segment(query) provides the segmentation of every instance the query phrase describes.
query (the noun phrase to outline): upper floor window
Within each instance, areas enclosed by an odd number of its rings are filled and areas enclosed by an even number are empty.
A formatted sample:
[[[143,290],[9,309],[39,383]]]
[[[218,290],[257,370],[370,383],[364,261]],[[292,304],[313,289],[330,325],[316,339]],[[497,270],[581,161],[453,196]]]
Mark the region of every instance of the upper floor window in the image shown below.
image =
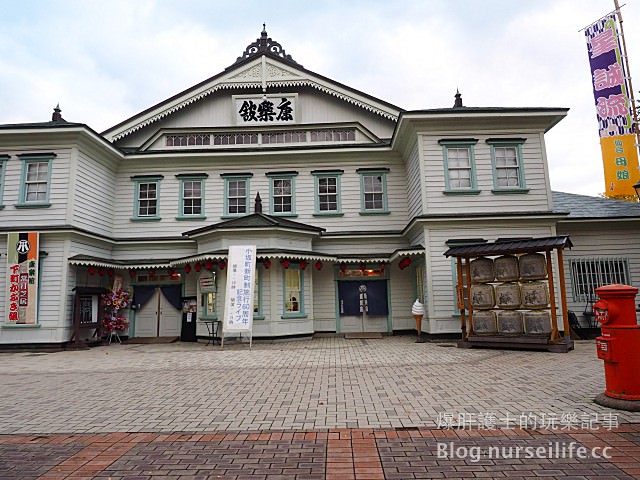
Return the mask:
[[[208,175],[205,173],[200,174],[194,174],[176,175],[180,182],[180,202],[178,219],[190,219],[197,218],[201,219],[205,218],[204,211],[204,187],[205,179]]]
[[[456,139],[454,140],[440,140],[439,142],[443,148],[443,153],[445,176],[445,191],[451,193],[478,193],[475,172],[474,146],[477,141],[476,139]]]
[[[521,146],[525,139],[488,139],[487,142],[491,147],[491,151],[494,181],[494,192],[499,191],[523,191],[525,187],[524,175],[522,163],[522,159]]]
[[[235,216],[247,214],[249,211],[250,181],[251,173],[245,174],[221,174],[225,181],[225,196],[224,200],[225,205],[224,216]]]
[[[271,172],[266,175],[270,177],[271,215],[295,215],[295,177],[298,172]]]
[[[5,165],[6,161],[10,158],[9,155],[2,154],[1,156],[0,154],[0,209],[4,208],[3,201],[4,180],[5,172]]]
[[[360,174],[361,182],[361,214],[378,213],[389,213],[387,205],[386,176],[389,171],[389,168],[379,169],[360,168],[356,172]]]
[[[131,177],[135,184],[135,194],[134,215],[132,220],[159,220],[159,188],[160,180],[164,177],[159,175],[153,176],[140,175]]]
[[[49,200],[51,177],[51,162],[54,156],[53,152],[48,154],[24,154],[19,156],[23,162],[22,169],[22,175],[20,201],[17,207],[32,206],[50,206]]]
[[[340,190],[341,186],[340,181],[343,170],[336,170],[334,171],[314,171],[310,172],[315,176],[315,190],[316,194],[315,209],[315,214],[322,215],[341,215],[341,194]]]

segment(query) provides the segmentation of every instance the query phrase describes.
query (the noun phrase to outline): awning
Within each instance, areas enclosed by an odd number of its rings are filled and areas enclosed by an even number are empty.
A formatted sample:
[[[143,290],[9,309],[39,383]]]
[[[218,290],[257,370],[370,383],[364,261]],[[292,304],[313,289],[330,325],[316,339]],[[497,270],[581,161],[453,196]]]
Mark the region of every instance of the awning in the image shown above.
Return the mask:
[[[569,236],[554,236],[556,237],[533,238],[535,239],[505,240],[488,243],[482,243],[452,247],[443,254],[447,257],[474,257],[486,255],[489,256],[525,253],[532,253],[557,249],[571,248],[573,246]]]
[[[164,259],[156,260],[149,259],[139,260],[132,260],[120,261],[82,255],[77,255],[69,258],[69,264],[79,266],[90,266],[114,269],[157,269],[168,268],[171,266],[169,260]]]

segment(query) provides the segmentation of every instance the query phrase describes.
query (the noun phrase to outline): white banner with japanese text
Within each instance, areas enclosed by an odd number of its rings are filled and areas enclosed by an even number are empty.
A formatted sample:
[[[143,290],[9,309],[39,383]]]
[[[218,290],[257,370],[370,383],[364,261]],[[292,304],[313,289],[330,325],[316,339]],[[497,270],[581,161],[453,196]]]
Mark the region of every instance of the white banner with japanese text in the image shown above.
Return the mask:
[[[235,332],[252,332],[254,287],[256,271],[256,245],[247,246],[229,246],[228,259],[223,329],[224,333]]]

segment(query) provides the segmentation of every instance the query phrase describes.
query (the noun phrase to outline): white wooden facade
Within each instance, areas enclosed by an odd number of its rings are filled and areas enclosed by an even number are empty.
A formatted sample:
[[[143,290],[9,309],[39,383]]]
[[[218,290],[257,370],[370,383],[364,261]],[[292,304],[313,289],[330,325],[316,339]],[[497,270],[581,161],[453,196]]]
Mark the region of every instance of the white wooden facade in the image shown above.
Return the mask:
[[[454,300],[452,260],[444,257],[448,242],[515,237],[544,237],[568,233],[576,247],[566,255],[569,308],[582,313],[584,301],[573,298],[570,258],[607,257],[625,258],[628,283],[640,282],[640,209],[626,204],[624,219],[599,215],[572,217],[567,209],[557,209],[551,192],[544,134],[568,113],[564,108],[453,108],[407,111],[303,68],[263,33],[254,46],[225,71],[154,106],[98,135],[86,125],[55,118],[50,122],[0,126],[0,270],[7,271],[8,232],[36,231],[40,233],[41,275],[39,316],[33,324],[19,325],[7,323],[6,273],[0,276],[0,345],[63,344],[71,338],[74,287],[110,287],[118,276],[130,290],[166,286],[169,273],[184,297],[196,297],[199,317],[220,318],[224,307],[226,251],[230,245],[249,244],[258,246],[258,298],[253,326],[253,337],[276,337],[327,332],[377,331],[389,334],[415,328],[410,306],[418,296],[427,308],[422,330],[433,335],[460,331]],[[152,299],[138,311],[129,311],[129,335],[178,335],[182,314],[156,290]],[[289,99],[292,120],[244,121],[237,107],[247,101],[258,107],[265,100],[277,107]],[[26,196],[25,158],[47,161],[46,200],[31,202]],[[499,184],[495,149],[505,145],[517,154],[517,186],[505,189]],[[373,315],[357,315],[343,298],[364,282],[370,282]],[[470,151],[470,186],[455,188],[453,154],[457,148]],[[200,190],[200,213],[185,216],[185,182],[195,182]],[[247,209],[239,213],[230,212],[230,183],[240,179]],[[290,211],[278,211],[277,180],[291,186]],[[153,214],[141,214],[141,191],[154,187]],[[326,179],[335,208],[321,209],[320,179]],[[200,277],[215,274],[216,295],[207,297],[200,287]],[[204,315],[204,298],[214,298],[215,313]],[[299,288],[293,308],[291,281]],[[198,323],[197,335],[206,336],[205,325]],[[262,213],[254,199],[260,194]]]

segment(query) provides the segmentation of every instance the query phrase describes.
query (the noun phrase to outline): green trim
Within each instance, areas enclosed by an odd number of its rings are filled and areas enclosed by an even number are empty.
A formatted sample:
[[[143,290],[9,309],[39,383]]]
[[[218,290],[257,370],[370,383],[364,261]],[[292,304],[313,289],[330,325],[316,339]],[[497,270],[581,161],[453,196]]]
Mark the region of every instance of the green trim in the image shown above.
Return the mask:
[[[439,142],[442,146],[445,183],[445,194],[462,192],[470,194],[474,194],[481,193],[477,186],[475,163],[474,145],[478,141],[474,139],[469,139],[465,141],[461,140],[440,140]],[[471,186],[467,188],[452,188],[450,184],[448,161],[448,155],[447,153],[449,148],[467,148],[469,152],[470,174],[470,180]]]
[[[6,162],[10,157],[7,155],[0,155],[0,209],[4,208],[3,198],[4,190],[4,181],[6,169]]]
[[[359,212],[359,215],[363,216],[376,215],[388,215],[392,212],[386,211],[362,211],[364,212]]]
[[[176,220],[202,220],[206,219],[205,212],[205,177],[202,175],[195,175],[191,176],[185,175],[179,175],[179,208]],[[200,181],[200,188],[201,214],[184,214],[184,182],[197,182]]]
[[[222,219],[233,218],[249,214],[250,185],[250,180],[253,174],[243,174],[237,175],[221,174],[221,177],[224,178],[225,185],[224,186],[224,207]],[[245,181],[245,212],[239,213],[229,213],[229,181]]]
[[[36,323],[38,324],[4,324],[0,325],[0,328],[5,329],[30,329],[28,328],[34,329],[41,328],[41,324]]]
[[[481,193],[481,190],[475,189],[471,189],[473,190],[446,190],[442,192],[445,195],[477,195]]]
[[[20,186],[19,199],[18,203],[14,205],[16,208],[27,207],[25,208],[36,207],[46,207],[50,206],[51,179],[52,175],[52,161],[56,154],[36,155],[24,155],[19,155],[21,161],[22,161]],[[47,163],[46,195],[44,200],[34,201],[26,201],[26,183],[27,165],[32,163]]]
[[[284,217],[297,217],[296,210],[295,181],[296,172],[290,172],[286,174],[266,173],[269,178],[269,193],[270,203],[269,207],[270,215]],[[291,184],[291,212],[274,212],[274,180],[290,180]]]
[[[311,172],[314,176],[314,216],[342,216],[341,189],[341,176],[344,172],[341,170],[337,170],[333,171],[321,171]],[[319,210],[319,180],[322,178],[336,178],[336,210]]]
[[[133,215],[130,220],[133,221],[157,221],[161,220],[160,213],[160,180],[165,177],[155,175],[157,176],[141,176],[131,177],[134,183],[134,194]],[[140,198],[139,200],[140,184],[156,184],[156,215],[147,215],[143,216],[139,215],[140,206],[139,204]]]
[[[282,319],[291,318],[306,318],[304,295],[305,292],[304,285],[305,270],[301,269],[299,266],[294,264],[285,269],[283,266],[282,271],[282,282],[283,313],[281,317]],[[300,272],[299,276],[300,282],[299,299],[298,297],[299,307],[299,312],[286,312],[286,293],[287,289],[286,278],[286,270],[292,270]]]
[[[175,219],[175,220],[180,221],[201,221],[206,220],[207,217],[205,216],[190,216],[180,217],[176,216]]]
[[[312,214],[312,216],[317,217],[340,217],[344,216],[344,213],[340,212],[341,213],[336,213],[329,211],[326,213],[320,213],[320,212]]]
[[[387,186],[386,177],[389,169],[368,170],[360,172],[360,191],[361,207],[360,214],[372,214],[389,213],[387,199]],[[365,209],[364,177],[380,176],[382,183],[382,195],[383,205],[382,209]]]
[[[492,193],[497,194],[525,194],[527,193],[531,190],[527,188],[518,189],[514,188],[508,188],[510,189],[504,188],[506,189],[491,189]]]
[[[333,268],[334,276],[334,280],[333,282],[335,286],[335,305],[336,327],[336,332],[337,334],[341,333],[341,321],[340,312],[339,289],[339,266],[334,264]]]
[[[524,143],[524,139],[499,140],[495,139],[487,140],[487,142],[490,145],[493,181],[493,188],[492,192],[497,194],[502,193],[526,193],[530,190],[526,188],[523,160],[522,159],[522,143]],[[518,173],[518,186],[501,187],[498,185],[497,168],[495,157],[495,150],[496,146],[503,148],[507,148],[510,147],[515,148]],[[507,168],[514,168],[512,167],[504,167]]]

